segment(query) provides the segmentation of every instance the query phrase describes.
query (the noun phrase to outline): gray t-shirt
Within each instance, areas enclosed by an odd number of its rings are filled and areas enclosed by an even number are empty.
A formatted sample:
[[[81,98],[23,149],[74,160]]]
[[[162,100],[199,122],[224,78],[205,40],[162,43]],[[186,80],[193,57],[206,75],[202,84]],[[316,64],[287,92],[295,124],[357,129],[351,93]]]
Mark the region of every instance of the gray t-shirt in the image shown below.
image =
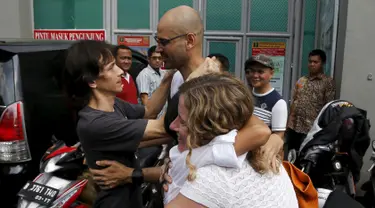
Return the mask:
[[[99,168],[95,163],[99,160],[115,160],[129,167],[139,167],[139,162],[134,155],[144,134],[145,129],[148,121],[144,119],[145,110],[143,106],[131,104],[116,98],[114,106],[114,112],[106,112],[94,109],[87,106],[82,109],[79,113],[79,120],[77,126],[77,133],[85,153],[87,163],[90,168]],[[142,203],[141,198],[140,187],[136,187],[132,184],[127,184],[105,191],[100,192],[93,207],[140,207]]]

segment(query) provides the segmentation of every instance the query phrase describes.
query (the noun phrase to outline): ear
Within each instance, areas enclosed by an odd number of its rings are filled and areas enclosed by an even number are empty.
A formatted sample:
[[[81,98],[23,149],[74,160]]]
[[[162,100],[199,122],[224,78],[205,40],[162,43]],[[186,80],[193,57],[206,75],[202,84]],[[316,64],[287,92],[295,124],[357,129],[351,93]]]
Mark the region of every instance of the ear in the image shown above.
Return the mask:
[[[270,70],[271,79],[274,75],[275,70],[274,69]]]
[[[97,84],[96,81],[92,81],[88,83],[89,87],[94,89],[97,88]]]
[[[193,33],[188,33],[187,36],[187,42],[186,46],[188,50],[189,49],[193,48],[196,44],[197,38],[195,34]]]

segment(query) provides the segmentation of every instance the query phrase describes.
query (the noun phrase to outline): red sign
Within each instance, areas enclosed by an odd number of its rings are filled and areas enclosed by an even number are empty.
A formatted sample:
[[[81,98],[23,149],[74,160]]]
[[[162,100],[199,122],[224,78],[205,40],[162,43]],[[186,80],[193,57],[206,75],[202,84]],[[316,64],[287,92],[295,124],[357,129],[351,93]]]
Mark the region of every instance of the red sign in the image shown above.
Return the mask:
[[[118,36],[117,40],[118,44],[119,45],[134,46],[149,47],[150,45],[150,40],[149,36]]]
[[[105,30],[57,30],[39,29],[35,29],[34,32],[34,39],[51,40],[69,40],[73,41],[80,40],[92,40],[105,41],[106,36],[105,34]]]
[[[264,42],[260,41],[258,42],[254,42],[252,48],[252,56],[254,56],[258,54],[264,54],[270,56],[285,56],[286,45],[285,42]]]

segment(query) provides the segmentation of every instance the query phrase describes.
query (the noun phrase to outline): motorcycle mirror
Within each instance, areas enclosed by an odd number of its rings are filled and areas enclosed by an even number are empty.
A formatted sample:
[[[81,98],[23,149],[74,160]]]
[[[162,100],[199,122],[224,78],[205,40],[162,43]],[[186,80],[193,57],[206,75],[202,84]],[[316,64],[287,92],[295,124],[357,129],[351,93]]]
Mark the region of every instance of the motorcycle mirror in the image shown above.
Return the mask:
[[[51,140],[52,144],[56,144],[59,140],[54,136],[56,135],[52,135],[52,136]]]

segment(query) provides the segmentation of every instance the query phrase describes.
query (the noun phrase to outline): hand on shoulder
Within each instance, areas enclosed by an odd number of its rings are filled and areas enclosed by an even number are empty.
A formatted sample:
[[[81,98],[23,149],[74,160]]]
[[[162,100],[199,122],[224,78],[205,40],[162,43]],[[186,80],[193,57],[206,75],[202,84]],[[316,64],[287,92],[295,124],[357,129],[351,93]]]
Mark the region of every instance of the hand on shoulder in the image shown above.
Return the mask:
[[[220,68],[219,67],[215,61],[216,57],[210,58],[207,57],[203,63],[194,71],[193,71],[187,79],[186,81],[209,73],[220,72]]]

